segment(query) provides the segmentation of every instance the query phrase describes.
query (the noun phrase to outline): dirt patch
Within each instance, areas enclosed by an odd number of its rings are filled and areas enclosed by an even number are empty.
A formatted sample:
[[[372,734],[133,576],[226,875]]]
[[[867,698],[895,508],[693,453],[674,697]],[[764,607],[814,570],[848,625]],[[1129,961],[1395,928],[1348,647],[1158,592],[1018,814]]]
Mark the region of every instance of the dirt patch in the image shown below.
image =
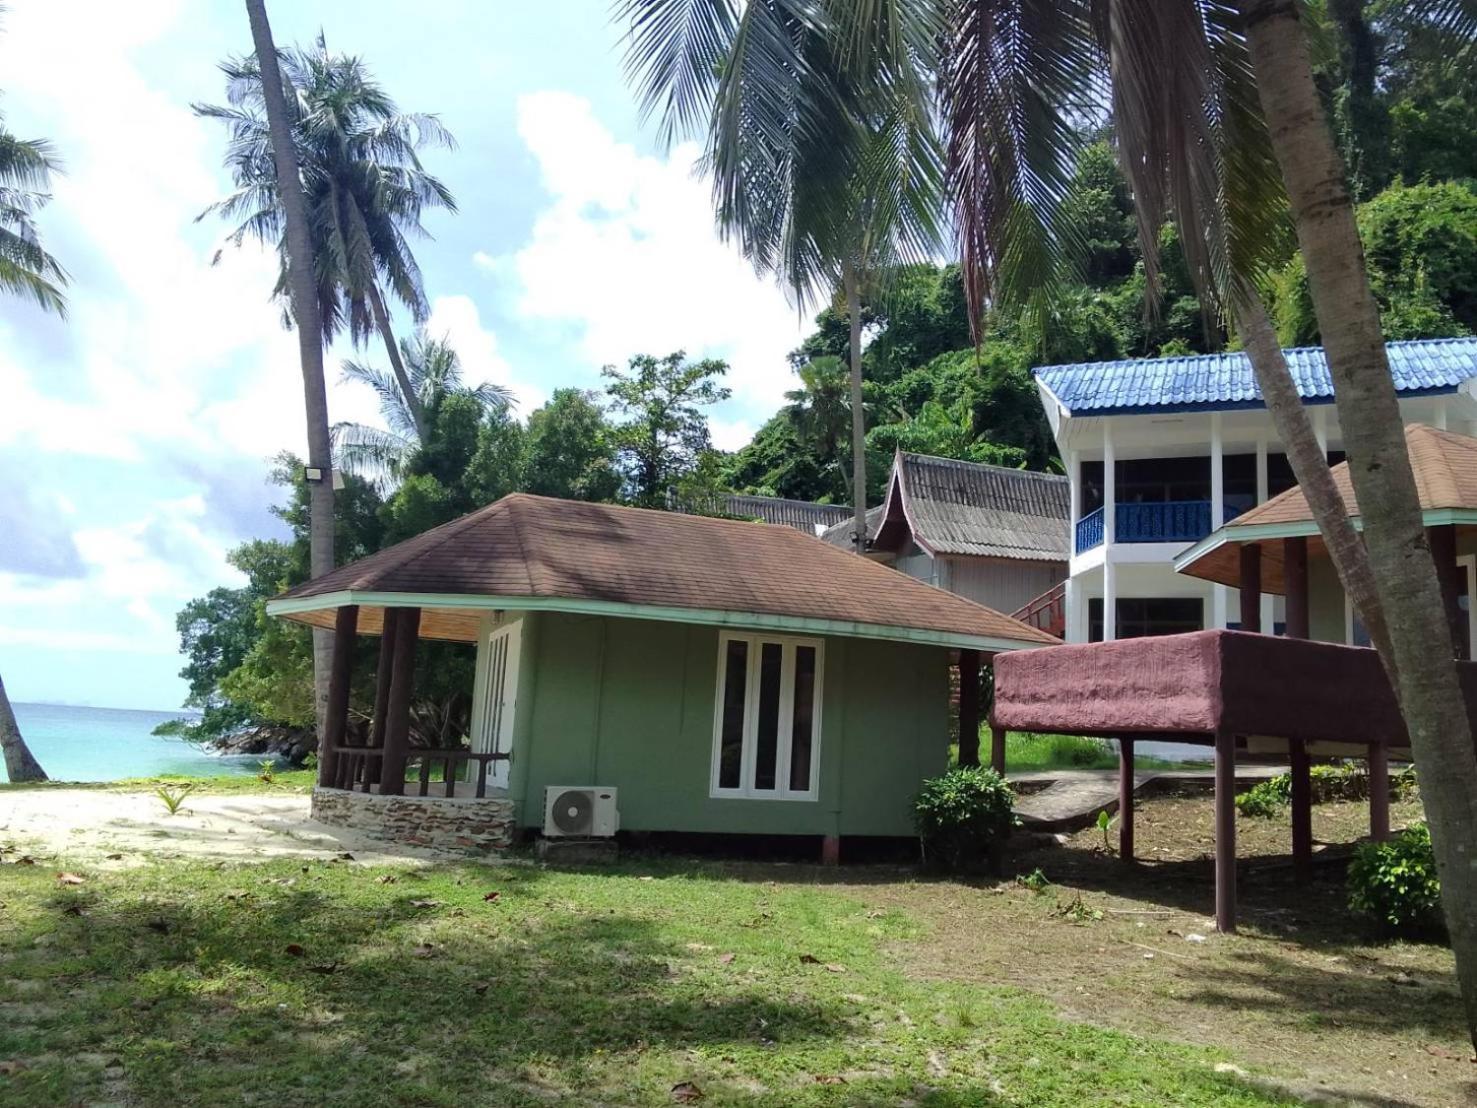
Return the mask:
[[[1069,1018],[1143,1034],[1220,1047],[1289,1083],[1288,1087],[1365,1104],[1446,1106],[1477,1103],[1477,1067],[1470,1062],[1451,952],[1435,945],[1378,942],[1347,914],[1341,859],[1368,827],[1365,805],[1338,802],[1314,808],[1314,837],[1324,846],[1314,885],[1300,889],[1291,883],[1288,819],[1238,820],[1241,932],[1218,935],[1213,922],[1213,804],[1208,797],[1163,797],[1140,802],[1136,826],[1141,862],[1129,867],[1104,850],[1101,831],[1079,831],[1063,847],[1034,849],[1012,860],[1021,875],[1039,869],[1050,882],[1040,893],[1016,882],[858,885],[855,895],[877,908],[899,908],[926,923],[925,936],[892,948],[907,972],[918,977],[1015,986],[1046,996]],[[1419,803],[1409,801],[1391,812],[1396,825],[1419,816]]]
[[[179,811],[172,815],[156,794],[87,789],[0,790],[0,848],[6,848],[0,858],[11,862],[28,854],[42,860],[58,856],[91,864],[123,866],[180,857],[213,857],[241,860],[281,857],[323,858],[347,852],[364,861],[429,861],[443,856],[432,851],[384,843],[357,832],[311,820],[308,794],[196,794],[187,797]]]

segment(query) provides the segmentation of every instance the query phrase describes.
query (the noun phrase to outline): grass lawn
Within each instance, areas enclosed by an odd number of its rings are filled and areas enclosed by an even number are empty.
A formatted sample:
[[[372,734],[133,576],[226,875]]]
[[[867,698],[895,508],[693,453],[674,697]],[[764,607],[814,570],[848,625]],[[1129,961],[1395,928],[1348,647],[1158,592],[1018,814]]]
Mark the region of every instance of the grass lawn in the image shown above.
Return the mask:
[[[1027,773],[1074,769],[1117,769],[1119,757],[1108,743],[1099,739],[1057,734],[1031,734],[1008,732],[1006,742],[1006,764],[1008,773]],[[1183,763],[1139,754],[1135,759],[1135,766],[1139,771],[1195,768],[1203,763]],[[982,727],[979,750],[982,758],[988,763],[991,739],[988,727]],[[950,763],[957,763],[957,745],[951,745]]]
[[[1343,891],[1331,877],[1295,899],[1285,878],[1255,868],[1285,850],[1285,820],[1244,821],[1243,934],[1191,942],[1209,908],[1208,800],[1163,797],[1140,807],[1139,846],[1154,862],[1125,872],[1094,830],[1016,860],[1026,872],[1040,866],[1053,883],[1040,894],[1014,882],[927,881],[902,868],[779,866],[636,856],[611,869],[563,872],[529,864],[370,867],[348,858],[251,863],[190,860],[69,866],[63,856],[17,865],[15,850],[0,856],[0,1103],[451,1105],[670,1104],[701,1090],[703,1104],[836,1105],[1287,1105],[1310,1076],[1372,1104],[1449,1105],[1476,1091],[1464,1056],[1449,953],[1434,946],[1371,946],[1338,910]],[[1362,805],[1315,808],[1319,840],[1357,835]]]

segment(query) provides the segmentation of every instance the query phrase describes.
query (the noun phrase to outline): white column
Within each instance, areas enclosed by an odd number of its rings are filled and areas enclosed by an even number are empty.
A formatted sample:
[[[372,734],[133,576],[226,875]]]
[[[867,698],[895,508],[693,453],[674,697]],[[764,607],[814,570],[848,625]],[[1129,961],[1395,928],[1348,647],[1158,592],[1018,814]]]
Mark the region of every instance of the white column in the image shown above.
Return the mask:
[[[1316,405],[1311,408],[1312,421],[1315,438],[1319,445],[1321,451],[1326,459],[1328,452],[1326,422],[1326,405]]]
[[[1105,418],[1103,425],[1103,449],[1104,455],[1103,504],[1104,546],[1109,548],[1116,540],[1116,459],[1110,424]]]
[[[1269,498],[1268,449],[1265,437],[1258,437],[1256,449],[1256,502],[1259,506]],[[1263,591],[1261,603],[1261,617],[1263,633],[1272,634],[1275,623],[1274,594]]]
[[[1448,404],[1446,398],[1442,397],[1436,400],[1434,420],[1434,426],[1440,430],[1447,430],[1448,426]]]
[[[1212,587],[1212,609],[1210,625],[1213,629],[1225,629],[1228,623],[1229,601],[1229,587],[1215,583]]]
[[[1086,607],[1081,584],[1077,577],[1068,577],[1065,583],[1065,611],[1066,617],[1065,638],[1068,643],[1086,642],[1086,636],[1080,628],[1085,624],[1084,612]]]
[[[1081,461],[1079,452],[1074,450],[1068,452],[1067,462],[1070,490],[1070,520],[1075,543],[1075,528],[1081,517],[1082,492],[1081,483]]]
[[[1114,641],[1116,637],[1116,570],[1111,551],[1106,551],[1103,567],[1103,641]]]
[[[1222,429],[1222,418],[1219,412],[1211,414],[1210,468],[1211,472],[1211,522],[1212,530],[1217,530],[1224,525],[1224,475]]]

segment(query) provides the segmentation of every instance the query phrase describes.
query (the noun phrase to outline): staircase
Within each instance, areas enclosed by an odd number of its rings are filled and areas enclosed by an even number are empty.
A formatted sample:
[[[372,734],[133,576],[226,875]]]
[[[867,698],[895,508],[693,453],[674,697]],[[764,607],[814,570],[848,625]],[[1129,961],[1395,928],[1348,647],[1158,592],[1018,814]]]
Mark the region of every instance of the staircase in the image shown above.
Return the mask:
[[[1012,614],[1013,618],[1059,638],[1064,638],[1066,626],[1065,597],[1065,582],[1060,582],[1051,589],[1032,600],[1026,605]]]

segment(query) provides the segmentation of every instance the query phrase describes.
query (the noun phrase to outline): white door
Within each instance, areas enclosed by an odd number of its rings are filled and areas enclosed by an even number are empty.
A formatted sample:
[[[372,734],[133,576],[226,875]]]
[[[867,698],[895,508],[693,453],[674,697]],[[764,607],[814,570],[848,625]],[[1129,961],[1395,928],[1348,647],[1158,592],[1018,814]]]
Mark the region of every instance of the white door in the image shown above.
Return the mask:
[[[473,748],[480,752],[511,753],[513,740],[521,637],[521,623],[516,622],[491,632],[483,643],[479,678],[480,698],[475,706],[478,718],[475,723]],[[507,788],[510,763],[506,758],[489,764],[487,787]]]

